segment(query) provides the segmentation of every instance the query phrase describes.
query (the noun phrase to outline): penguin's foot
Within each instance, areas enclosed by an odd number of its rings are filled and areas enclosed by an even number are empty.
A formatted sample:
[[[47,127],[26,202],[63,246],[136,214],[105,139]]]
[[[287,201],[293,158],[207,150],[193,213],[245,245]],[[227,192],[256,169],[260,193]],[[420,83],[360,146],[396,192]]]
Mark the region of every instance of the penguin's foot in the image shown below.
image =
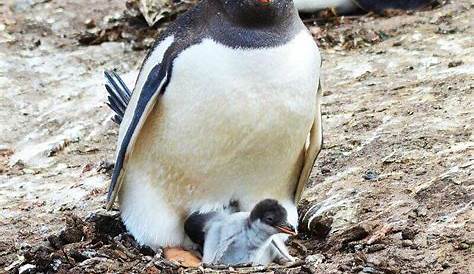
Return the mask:
[[[197,267],[200,265],[201,261],[198,257],[191,252],[178,247],[174,247],[170,248],[165,248],[164,251],[164,257],[169,260],[175,262],[176,262],[186,267]]]

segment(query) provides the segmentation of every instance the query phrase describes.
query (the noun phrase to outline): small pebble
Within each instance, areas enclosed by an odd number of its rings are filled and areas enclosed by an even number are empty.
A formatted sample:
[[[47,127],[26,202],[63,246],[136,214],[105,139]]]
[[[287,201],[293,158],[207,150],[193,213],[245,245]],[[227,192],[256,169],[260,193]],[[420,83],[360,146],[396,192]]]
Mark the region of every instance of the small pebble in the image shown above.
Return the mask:
[[[371,245],[367,247],[367,251],[368,253],[372,253],[382,250],[386,248],[385,244],[373,244],[375,245]]]
[[[313,254],[315,255],[310,255],[305,258],[305,263],[313,265],[317,265],[323,263],[325,259],[324,255],[320,254]]]
[[[469,249],[469,244],[465,243],[466,242],[463,242],[459,243],[457,247],[459,248],[457,249],[464,250]]]
[[[414,243],[413,242],[412,240],[403,240],[402,242],[402,246],[405,247],[412,247]]]
[[[392,44],[394,45],[392,46],[397,47],[402,45],[402,41],[397,41]]]
[[[85,21],[84,22],[85,25],[88,29],[96,27],[96,24],[94,20],[89,18],[90,19],[88,19]]]
[[[453,61],[448,63],[448,68],[451,68],[459,66],[463,64],[463,61],[459,60],[455,61]]]
[[[417,233],[418,232],[414,229],[412,229],[408,228],[402,231],[402,239],[407,240],[413,240],[415,237]]]
[[[379,176],[379,174],[374,171],[370,170],[368,170],[368,172],[367,170],[363,176],[362,175],[363,179],[370,181],[373,180],[376,180]]]
[[[415,214],[419,217],[423,217],[427,215],[427,213],[428,213],[426,208],[424,207],[420,207],[418,208],[417,208],[414,210]]]

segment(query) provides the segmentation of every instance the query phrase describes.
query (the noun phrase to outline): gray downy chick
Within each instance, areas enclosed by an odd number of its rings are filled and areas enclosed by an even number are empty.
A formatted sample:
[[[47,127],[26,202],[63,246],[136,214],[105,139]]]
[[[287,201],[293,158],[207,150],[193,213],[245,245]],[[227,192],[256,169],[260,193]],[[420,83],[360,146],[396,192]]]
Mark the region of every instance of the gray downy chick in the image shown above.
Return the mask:
[[[196,243],[202,247],[203,256],[202,263],[214,264],[237,265],[243,264],[266,265],[278,258],[278,246],[275,246],[272,241],[272,236],[280,233],[284,233],[290,235],[296,235],[296,229],[287,221],[287,212],[276,200],[270,199],[265,199],[257,204],[251,212],[239,212],[230,214],[214,212],[206,213],[194,213],[185,221],[185,230],[188,236]]]

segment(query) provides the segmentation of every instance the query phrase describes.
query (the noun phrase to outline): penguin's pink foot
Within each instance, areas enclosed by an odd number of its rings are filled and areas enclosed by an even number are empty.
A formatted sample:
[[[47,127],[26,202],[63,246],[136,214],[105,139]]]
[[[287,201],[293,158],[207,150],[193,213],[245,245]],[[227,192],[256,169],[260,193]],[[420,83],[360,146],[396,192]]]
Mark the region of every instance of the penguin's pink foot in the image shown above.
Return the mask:
[[[169,260],[181,264],[182,266],[189,267],[197,267],[201,264],[201,260],[195,255],[191,252],[178,247],[174,247],[170,248],[165,248],[164,251],[164,257]]]

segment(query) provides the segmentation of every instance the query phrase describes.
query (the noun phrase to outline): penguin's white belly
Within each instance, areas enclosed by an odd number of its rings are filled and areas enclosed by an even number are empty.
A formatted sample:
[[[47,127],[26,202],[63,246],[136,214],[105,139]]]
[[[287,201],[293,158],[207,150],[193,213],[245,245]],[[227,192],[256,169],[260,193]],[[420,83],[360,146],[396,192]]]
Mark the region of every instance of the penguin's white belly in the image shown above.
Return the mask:
[[[183,244],[182,224],[184,216],[192,211],[218,209],[232,200],[239,200],[242,210],[250,210],[255,203],[265,198],[276,198],[282,202],[296,223],[296,209],[291,201],[301,168],[301,154],[315,115],[316,93],[319,75],[320,57],[316,46],[309,34],[302,32],[288,44],[270,49],[232,49],[208,39],[183,51],[174,61],[171,79],[165,92],[151,113],[138,137],[136,145],[127,164],[124,184],[120,193],[120,200],[122,215],[128,228],[140,242],[153,246]]]

